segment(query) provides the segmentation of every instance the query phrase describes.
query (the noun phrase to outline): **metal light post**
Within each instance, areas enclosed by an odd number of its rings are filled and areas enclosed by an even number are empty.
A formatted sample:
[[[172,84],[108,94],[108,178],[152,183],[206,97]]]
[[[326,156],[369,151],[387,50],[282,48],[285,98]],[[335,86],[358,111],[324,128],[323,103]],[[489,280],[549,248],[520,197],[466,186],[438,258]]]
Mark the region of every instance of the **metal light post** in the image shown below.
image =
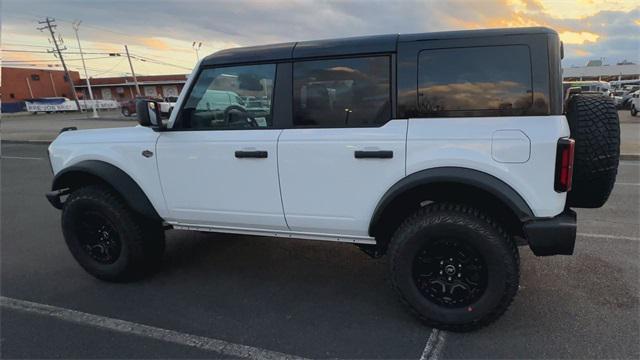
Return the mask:
[[[85,75],[86,82],[92,104],[93,113],[92,118],[100,118],[97,111],[96,102],[93,95],[87,70],[84,58],[80,40],[79,39],[78,31],[81,21],[79,20],[72,23],[75,33],[82,62],[83,67]],[[86,107],[86,102],[85,105]]]
[[[202,42],[198,42],[194,41],[192,44],[192,47],[195,51],[197,59],[197,62],[199,62],[199,50],[201,47],[202,46]]]

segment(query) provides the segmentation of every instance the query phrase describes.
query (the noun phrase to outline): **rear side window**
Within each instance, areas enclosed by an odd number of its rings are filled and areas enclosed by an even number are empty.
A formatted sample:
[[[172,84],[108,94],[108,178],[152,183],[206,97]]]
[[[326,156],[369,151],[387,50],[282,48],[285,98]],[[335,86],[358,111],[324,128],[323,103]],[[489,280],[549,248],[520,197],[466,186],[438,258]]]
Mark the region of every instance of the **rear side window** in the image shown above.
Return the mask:
[[[461,116],[508,115],[521,113],[532,107],[533,99],[532,74],[529,47],[524,45],[511,45],[507,46],[493,46],[424,50],[419,53],[418,64],[418,109],[423,116]]]
[[[294,63],[294,87],[293,108],[294,126],[301,127],[351,127],[378,126],[383,124],[391,118],[390,63],[388,56],[348,58],[339,59],[304,61]]]

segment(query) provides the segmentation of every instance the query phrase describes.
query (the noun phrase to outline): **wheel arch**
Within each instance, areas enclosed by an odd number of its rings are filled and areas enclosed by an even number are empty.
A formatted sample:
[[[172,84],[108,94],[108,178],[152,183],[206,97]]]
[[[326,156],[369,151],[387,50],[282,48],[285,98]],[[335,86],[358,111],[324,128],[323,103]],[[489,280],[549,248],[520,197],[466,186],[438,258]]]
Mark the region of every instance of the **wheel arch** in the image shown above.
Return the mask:
[[[511,232],[521,235],[523,223],[534,218],[532,210],[523,198],[510,186],[501,180],[484,172],[467,168],[455,167],[438,167],[419,171],[403,178],[390,187],[377,204],[369,225],[369,235],[384,242],[389,239],[395,230],[402,222],[404,218],[420,208],[425,201],[458,201],[473,205],[489,212],[503,221]]]
[[[118,167],[109,163],[98,160],[85,160],[64,169],[57,173],[53,179],[51,191],[66,189],[74,190],[80,187],[92,184],[101,183],[110,187],[120,194],[129,207],[137,213],[149,219],[161,221],[160,217],[145,193],[135,180],[130,177],[127,173]]]

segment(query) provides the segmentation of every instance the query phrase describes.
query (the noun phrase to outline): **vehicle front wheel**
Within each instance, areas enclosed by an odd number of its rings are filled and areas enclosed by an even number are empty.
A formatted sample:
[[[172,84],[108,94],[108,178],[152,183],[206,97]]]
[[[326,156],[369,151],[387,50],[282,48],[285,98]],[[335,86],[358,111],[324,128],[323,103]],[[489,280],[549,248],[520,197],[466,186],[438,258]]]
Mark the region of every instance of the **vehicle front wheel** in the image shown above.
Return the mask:
[[[131,114],[128,108],[122,108],[121,111],[123,116],[128,117],[131,115]]]
[[[507,309],[517,292],[519,284],[519,255],[516,245],[499,225],[481,212],[465,205],[445,203],[435,203],[422,208],[404,222],[396,231],[391,240],[389,249],[391,277],[393,285],[406,305],[428,325],[445,330],[458,331],[471,331],[487,325],[499,318]]]
[[[637,116],[638,111],[633,104],[631,107],[631,115],[633,116]]]
[[[164,231],[160,223],[141,218],[129,208],[120,196],[107,186],[93,185],[78,189],[69,195],[62,212],[62,228],[66,243],[73,256],[86,271],[97,278],[108,281],[122,281],[133,280],[155,268],[162,256],[165,246]]]

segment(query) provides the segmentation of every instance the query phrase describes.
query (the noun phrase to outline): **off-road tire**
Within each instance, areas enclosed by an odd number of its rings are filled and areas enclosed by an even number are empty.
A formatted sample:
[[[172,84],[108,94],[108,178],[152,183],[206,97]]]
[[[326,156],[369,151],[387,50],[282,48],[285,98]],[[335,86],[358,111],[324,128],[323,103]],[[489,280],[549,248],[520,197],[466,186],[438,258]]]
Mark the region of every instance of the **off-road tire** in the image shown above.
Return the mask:
[[[461,332],[471,331],[486,326],[500,317],[508,308],[517,292],[519,284],[519,254],[515,243],[497,223],[480,211],[466,205],[447,203],[435,203],[424,207],[405,220],[392,237],[388,251],[392,284],[404,304],[427,325],[440,329]],[[413,279],[412,269],[416,255],[426,244],[447,237],[458,237],[474,247],[482,256],[488,269],[486,289],[474,303],[460,307],[445,307],[434,302],[422,294]]]
[[[143,218],[131,210],[117,193],[107,186],[103,185],[92,185],[77,189],[69,195],[62,212],[62,227],[65,240],[70,251],[79,264],[89,273],[97,278],[107,281],[120,282],[138,279],[156,269],[162,257],[165,247],[164,231],[160,223]],[[99,214],[105,218],[116,232],[120,243],[118,255],[113,263],[105,264],[94,259],[83,247],[79,228],[82,216],[86,216],[87,211]]]
[[[584,208],[597,208],[602,206],[607,200],[614,186],[618,167],[620,151],[620,128],[617,110],[612,100],[605,96],[593,94],[576,94],[567,101],[567,117],[572,137],[576,141],[572,190],[568,193],[567,202],[568,206]]]

